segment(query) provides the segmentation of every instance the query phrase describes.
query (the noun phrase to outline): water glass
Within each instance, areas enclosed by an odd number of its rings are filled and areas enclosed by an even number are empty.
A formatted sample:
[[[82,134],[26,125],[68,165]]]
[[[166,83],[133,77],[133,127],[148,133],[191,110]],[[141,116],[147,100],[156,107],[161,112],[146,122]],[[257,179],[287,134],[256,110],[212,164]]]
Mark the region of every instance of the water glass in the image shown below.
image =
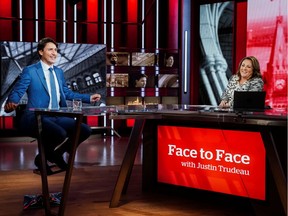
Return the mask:
[[[72,104],[73,111],[81,111],[82,109],[82,100],[80,99],[73,99]]]

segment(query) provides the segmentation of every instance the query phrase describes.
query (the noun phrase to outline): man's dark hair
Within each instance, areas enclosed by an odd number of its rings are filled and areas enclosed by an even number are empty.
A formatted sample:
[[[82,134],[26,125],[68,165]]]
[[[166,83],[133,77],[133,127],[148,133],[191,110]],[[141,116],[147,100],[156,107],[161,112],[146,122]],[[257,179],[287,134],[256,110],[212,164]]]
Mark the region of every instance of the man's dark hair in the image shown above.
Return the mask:
[[[56,41],[49,37],[44,37],[46,38],[43,38],[38,42],[37,51],[39,58],[41,58],[41,54],[40,56],[39,51],[41,50],[43,51],[47,43],[51,42],[51,43],[55,44],[55,45],[58,49],[58,45]]]

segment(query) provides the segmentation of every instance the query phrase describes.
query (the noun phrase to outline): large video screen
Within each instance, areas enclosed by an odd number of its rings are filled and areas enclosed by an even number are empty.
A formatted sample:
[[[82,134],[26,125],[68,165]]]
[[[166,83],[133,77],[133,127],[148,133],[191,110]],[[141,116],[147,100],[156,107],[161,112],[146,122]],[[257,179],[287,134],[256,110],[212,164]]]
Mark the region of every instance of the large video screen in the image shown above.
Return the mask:
[[[191,127],[170,126],[158,125],[157,165],[158,169],[157,174],[157,182],[222,193],[262,200],[266,200],[266,171],[265,157],[266,153],[260,132],[255,132],[235,130],[212,129]]]
[[[100,44],[87,44],[65,43],[58,43],[58,58],[55,66],[60,67],[64,72],[67,86],[72,90],[81,93],[100,93],[102,96],[100,103],[106,103],[106,45]],[[0,81],[1,87],[0,91],[1,95],[1,114],[3,115],[7,114],[3,110],[4,103],[13,87],[17,78],[25,67],[40,60],[37,53],[37,42],[25,42],[3,41],[0,42],[1,50],[1,72]],[[24,104],[28,101],[25,96],[21,99],[20,103]]]
[[[276,109],[281,109],[283,112],[287,110],[287,86],[288,64],[288,39],[288,32],[287,28],[288,24],[288,11],[287,9],[288,5],[287,0],[267,1],[249,0],[248,3],[247,26],[247,45],[246,47],[247,55],[252,55],[257,57],[259,61],[262,75],[263,75],[265,91],[267,92],[266,97],[266,104]]]

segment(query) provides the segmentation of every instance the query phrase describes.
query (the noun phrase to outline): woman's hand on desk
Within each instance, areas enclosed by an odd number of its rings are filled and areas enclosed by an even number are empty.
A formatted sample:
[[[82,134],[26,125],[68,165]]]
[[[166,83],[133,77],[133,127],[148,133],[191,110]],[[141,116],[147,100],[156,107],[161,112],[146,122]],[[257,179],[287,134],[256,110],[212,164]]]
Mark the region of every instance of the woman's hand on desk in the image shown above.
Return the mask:
[[[225,108],[229,108],[230,106],[229,102],[222,100],[219,105],[219,107]]]

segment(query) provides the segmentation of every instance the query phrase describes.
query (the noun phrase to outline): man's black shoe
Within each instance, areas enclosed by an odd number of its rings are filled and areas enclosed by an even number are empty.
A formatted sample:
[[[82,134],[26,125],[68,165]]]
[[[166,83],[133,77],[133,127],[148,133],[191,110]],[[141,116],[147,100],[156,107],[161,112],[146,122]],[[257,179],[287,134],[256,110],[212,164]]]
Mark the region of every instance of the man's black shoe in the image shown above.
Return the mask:
[[[62,170],[66,170],[68,169],[68,165],[63,158],[63,156],[58,154],[53,154],[52,156],[48,158],[48,161],[52,163],[54,163]]]
[[[39,154],[37,154],[34,160],[34,163],[38,170],[41,172],[42,169],[41,164],[41,159]],[[47,163],[46,162],[46,167],[47,175],[49,175],[53,174],[53,172],[50,167],[49,167]]]

